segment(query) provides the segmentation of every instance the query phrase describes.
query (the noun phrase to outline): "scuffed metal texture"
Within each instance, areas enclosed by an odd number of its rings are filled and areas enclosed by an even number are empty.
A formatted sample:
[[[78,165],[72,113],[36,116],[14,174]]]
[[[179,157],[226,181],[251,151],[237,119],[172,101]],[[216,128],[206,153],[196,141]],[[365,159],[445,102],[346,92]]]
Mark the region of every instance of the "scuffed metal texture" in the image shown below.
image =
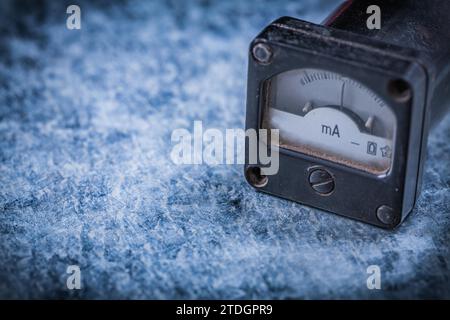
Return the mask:
[[[81,31],[67,30],[65,24],[67,3],[39,1],[24,2],[2,1],[0,8],[0,298],[309,298],[399,298],[450,297],[449,246],[450,230],[450,117],[446,118],[430,138],[423,190],[416,209],[396,232],[386,231],[253,191],[244,181],[241,166],[175,166],[170,159],[172,129],[192,128],[194,120],[203,120],[205,128],[244,128],[246,74],[248,42],[271,20],[286,14],[319,23],[339,1],[229,1],[169,2],[159,1],[81,2],[82,26]],[[82,275],[82,290],[69,291],[66,287],[66,267],[72,264],[80,265]],[[373,264],[381,266],[383,290],[368,290],[366,268]]]

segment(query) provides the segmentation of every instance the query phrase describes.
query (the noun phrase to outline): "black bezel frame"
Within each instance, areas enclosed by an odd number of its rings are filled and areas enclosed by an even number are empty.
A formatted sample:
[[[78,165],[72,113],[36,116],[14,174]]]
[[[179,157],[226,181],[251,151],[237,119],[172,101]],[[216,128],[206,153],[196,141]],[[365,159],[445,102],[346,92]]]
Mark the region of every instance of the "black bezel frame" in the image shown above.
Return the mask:
[[[393,228],[401,222],[412,209],[415,201],[419,177],[426,92],[426,72],[422,65],[415,60],[415,52],[391,46],[343,31],[329,29],[325,27],[292,18],[281,18],[265,29],[251,44],[249,54],[246,129],[260,129],[264,105],[262,93],[264,82],[280,73],[294,69],[311,68],[328,70],[355,79],[379,95],[391,108],[397,118],[394,159],[389,174],[384,177],[378,177],[360,170],[285,149],[280,149],[279,174],[269,177],[269,182],[258,190],[298,202],[386,228]],[[325,196],[316,193],[309,185],[308,175],[310,168],[318,166],[327,169],[335,178],[335,191],[329,195]],[[413,94],[411,100],[404,102],[396,101],[387,90],[391,80],[401,79],[409,83]],[[260,63],[253,57],[252,48],[256,43],[264,43],[270,46],[272,55],[270,63]],[[377,219],[377,209],[384,204],[391,207],[396,217],[388,226]]]

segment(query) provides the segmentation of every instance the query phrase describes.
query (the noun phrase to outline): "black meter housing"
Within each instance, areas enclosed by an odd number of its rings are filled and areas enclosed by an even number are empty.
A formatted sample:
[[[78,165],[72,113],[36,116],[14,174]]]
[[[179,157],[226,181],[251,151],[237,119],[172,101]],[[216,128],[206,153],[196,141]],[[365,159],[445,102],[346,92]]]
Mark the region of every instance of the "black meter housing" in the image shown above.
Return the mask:
[[[368,1],[362,0],[345,2],[320,25],[284,16],[270,24],[251,42],[249,53],[246,129],[263,129],[270,98],[270,81],[278,75],[294,70],[315,69],[341,75],[369,89],[395,116],[396,125],[391,165],[386,174],[379,175],[326,158],[279,146],[279,169],[277,174],[263,177],[259,165],[250,164],[248,160],[248,144],[246,144],[246,155],[245,176],[250,184],[260,191],[385,228],[392,229],[399,225],[412,210],[420,193],[422,173],[425,159],[428,133],[449,110],[450,96],[450,1],[433,0],[429,1],[410,0],[400,1]],[[381,29],[369,29],[367,25],[367,7],[377,5],[381,10]]]

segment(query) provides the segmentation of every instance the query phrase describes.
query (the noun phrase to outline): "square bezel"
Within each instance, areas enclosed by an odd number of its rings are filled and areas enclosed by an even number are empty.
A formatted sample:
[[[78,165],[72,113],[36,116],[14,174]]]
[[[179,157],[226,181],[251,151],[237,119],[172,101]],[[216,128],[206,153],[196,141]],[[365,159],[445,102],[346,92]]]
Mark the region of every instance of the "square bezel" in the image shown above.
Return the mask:
[[[280,168],[278,174],[269,177],[269,182],[258,190],[386,228],[392,228],[399,224],[411,210],[414,204],[420,163],[425,100],[426,73],[422,66],[415,60],[415,52],[394,47],[343,31],[335,30],[292,18],[282,18],[269,26],[251,43],[249,55],[246,129],[260,129],[265,106],[264,83],[278,74],[294,69],[311,68],[327,70],[353,79],[368,87],[386,102],[397,118],[397,127],[395,141],[394,161],[388,175],[381,177],[353,168],[285,149],[280,149]],[[335,180],[335,191],[327,196],[319,195],[311,188],[308,182],[309,170],[318,166],[323,167],[333,175]],[[401,79],[410,85],[412,95],[408,101],[397,101],[389,91],[390,82]],[[267,45],[270,50],[270,62],[262,63],[255,59],[252,48],[261,43]],[[390,224],[380,223],[376,213],[380,206],[389,206],[395,216]]]

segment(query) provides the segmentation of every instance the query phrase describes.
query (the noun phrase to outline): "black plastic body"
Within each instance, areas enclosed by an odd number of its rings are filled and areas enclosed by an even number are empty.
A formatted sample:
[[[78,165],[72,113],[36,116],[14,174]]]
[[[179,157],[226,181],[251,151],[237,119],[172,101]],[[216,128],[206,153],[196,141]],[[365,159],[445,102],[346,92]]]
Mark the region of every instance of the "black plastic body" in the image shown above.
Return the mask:
[[[420,54],[420,59],[429,71],[432,92],[429,93],[435,100],[426,108],[429,115],[430,126],[434,127],[450,109],[450,1],[434,0],[423,1],[417,0],[377,0],[350,0],[344,2],[329,18],[324,21],[324,25],[330,28],[344,30],[377,40],[417,50]],[[366,23],[368,15],[365,10],[371,5],[377,5],[381,8],[382,20],[382,29],[368,30]]]
[[[261,191],[389,229],[394,228],[401,223],[413,208],[420,190],[422,170],[426,151],[427,138],[430,126],[435,124],[449,108],[450,84],[449,72],[450,22],[448,15],[450,2],[409,0],[403,1],[360,1],[347,1],[347,2],[331,15],[324,26],[286,17],[274,21],[255,38],[250,47],[248,78],[246,128],[260,129],[265,105],[264,87],[274,75],[290,70],[305,68],[325,69],[355,79],[372,90],[389,104],[397,119],[396,145],[391,172],[385,177],[379,177],[325,160],[286,150],[280,149],[279,173],[269,177],[267,185],[256,189]],[[332,174],[335,180],[335,189],[332,194],[325,196],[317,194],[308,184],[308,174],[315,168],[324,168]],[[389,82],[400,78],[410,85],[412,96],[408,101],[399,102],[392,97],[388,89]],[[379,4],[382,14],[382,30],[369,30],[366,25],[368,5]],[[252,48],[257,42],[270,46],[273,56],[270,63],[261,64],[252,56]],[[390,224],[382,223],[377,217],[377,209],[381,206],[391,207],[395,217]]]

